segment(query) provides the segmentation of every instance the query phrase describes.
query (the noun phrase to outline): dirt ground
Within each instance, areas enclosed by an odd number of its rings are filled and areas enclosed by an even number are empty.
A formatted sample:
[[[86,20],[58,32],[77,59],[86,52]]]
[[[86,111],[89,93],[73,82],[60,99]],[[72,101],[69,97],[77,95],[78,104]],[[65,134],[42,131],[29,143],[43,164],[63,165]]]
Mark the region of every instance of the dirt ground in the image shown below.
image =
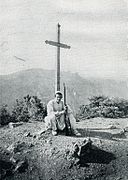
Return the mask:
[[[7,180],[90,180],[128,180],[128,134],[127,130],[128,123],[128,119],[111,119],[95,118],[93,119],[83,120],[77,123],[77,127],[83,136],[79,137],[71,136],[66,136],[62,133],[58,134],[58,136],[52,136],[50,131],[48,132],[43,132],[44,128],[44,122],[29,122],[19,126],[11,129],[7,126],[3,127],[0,127],[0,169],[2,169],[0,172],[0,178]],[[17,171],[12,174],[5,172],[6,167],[3,166],[6,161],[9,166],[9,160],[13,157],[14,159],[27,160],[28,165],[25,170],[26,171],[21,172]],[[77,158],[72,157],[71,153],[74,149],[74,145],[77,144],[80,148],[85,140],[88,141],[89,137],[92,141],[92,147],[90,151],[81,156],[80,162],[77,162]],[[12,147],[16,144],[22,144],[21,149],[12,152]]]

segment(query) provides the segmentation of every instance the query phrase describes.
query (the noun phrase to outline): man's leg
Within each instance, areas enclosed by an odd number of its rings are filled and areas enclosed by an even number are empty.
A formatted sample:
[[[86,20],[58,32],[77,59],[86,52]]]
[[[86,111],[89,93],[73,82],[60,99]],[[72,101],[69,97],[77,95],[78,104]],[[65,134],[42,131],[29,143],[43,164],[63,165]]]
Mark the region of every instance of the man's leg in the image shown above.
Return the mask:
[[[57,128],[62,131],[64,130],[65,126],[64,115],[62,115],[58,118],[60,119],[56,119],[57,123]]]
[[[55,135],[57,135],[57,124],[56,120],[55,115],[51,115],[53,116],[47,116],[45,119],[45,126],[46,130],[51,129],[52,130],[52,134]]]

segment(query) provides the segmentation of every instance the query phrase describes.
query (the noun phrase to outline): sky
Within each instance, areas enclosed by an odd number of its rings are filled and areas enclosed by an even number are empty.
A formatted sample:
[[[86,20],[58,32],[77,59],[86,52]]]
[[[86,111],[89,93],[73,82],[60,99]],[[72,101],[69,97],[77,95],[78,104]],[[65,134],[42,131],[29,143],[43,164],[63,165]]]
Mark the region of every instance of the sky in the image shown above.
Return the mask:
[[[57,53],[56,47],[45,44],[45,40],[50,40],[57,41],[57,23],[61,23],[61,42],[71,46],[71,49],[61,49],[61,71],[76,72],[85,77],[123,78],[123,79],[128,77],[128,23],[127,25],[128,17],[128,0],[55,0],[57,1],[49,0],[0,0],[0,74],[8,74],[26,69],[32,68],[55,69]]]

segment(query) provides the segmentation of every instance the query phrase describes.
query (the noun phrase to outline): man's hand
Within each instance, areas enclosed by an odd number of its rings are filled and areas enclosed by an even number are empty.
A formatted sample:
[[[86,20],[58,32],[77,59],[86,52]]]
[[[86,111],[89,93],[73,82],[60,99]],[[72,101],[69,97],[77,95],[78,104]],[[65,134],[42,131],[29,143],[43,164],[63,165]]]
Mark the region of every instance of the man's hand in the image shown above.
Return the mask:
[[[65,113],[68,109],[68,106],[66,104],[64,107],[64,108]]]
[[[58,111],[54,113],[56,114],[55,115],[56,117],[60,117],[60,112]]]
[[[63,111],[58,112],[60,111],[55,112],[55,116],[58,118],[66,112],[64,109]]]

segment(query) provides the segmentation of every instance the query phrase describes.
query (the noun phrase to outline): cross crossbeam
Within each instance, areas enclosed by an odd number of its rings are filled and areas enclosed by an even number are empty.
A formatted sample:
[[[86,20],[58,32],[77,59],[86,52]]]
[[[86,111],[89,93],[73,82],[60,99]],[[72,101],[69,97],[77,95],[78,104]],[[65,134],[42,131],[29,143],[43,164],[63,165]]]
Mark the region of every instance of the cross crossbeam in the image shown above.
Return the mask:
[[[59,43],[54,41],[50,41],[46,40],[45,43],[50,45],[63,48],[68,49],[72,48],[71,47],[65,44]]]
[[[58,29],[57,38],[57,42],[53,41],[50,41],[46,40],[45,43],[50,45],[58,47],[57,48],[57,62],[56,77],[56,85],[55,90],[60,91],[60,48],[70,49],[71,47],[65,44],[61,43],[60,42],[60,25],[58,22]]]

